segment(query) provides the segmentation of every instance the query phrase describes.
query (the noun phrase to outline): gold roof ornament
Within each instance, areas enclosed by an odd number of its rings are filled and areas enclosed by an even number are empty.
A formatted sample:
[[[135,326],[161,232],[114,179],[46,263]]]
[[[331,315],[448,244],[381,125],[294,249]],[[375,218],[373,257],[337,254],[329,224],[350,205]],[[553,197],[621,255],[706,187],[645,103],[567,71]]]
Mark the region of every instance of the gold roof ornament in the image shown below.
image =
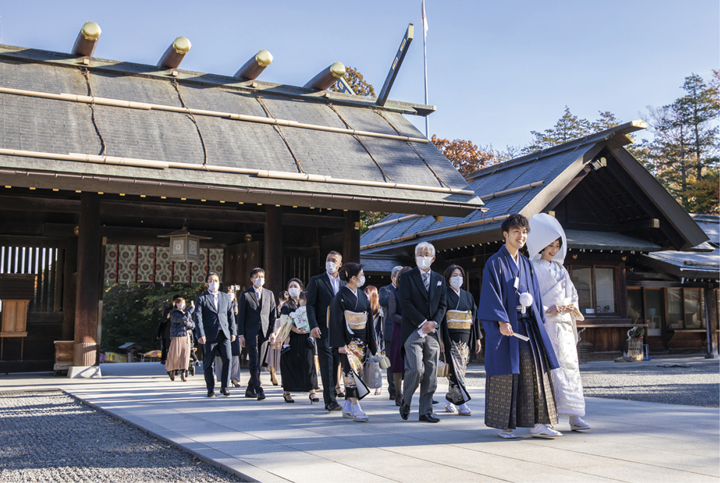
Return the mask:
[[[72,50],[72,54],[84,57],[92,56],[94,52],[101,34],[101,28],[96,22],[86,22],[81,28]]]
[[[175,69],[179,67],[185,56],[191,50],[191,43],[188,38],[180,36],[176,38],[173,42],[167,49],[161,58],[157,65],[160,67],[168,69]]]
[[[268,50],[260,50],[255,56],[251,58],[235,73],[234,77],[235,77],[241,80],[254,80],[273,62],[273,56]]]
[[[344,65],[340,62],[336,62],[324,69],[309,81],[304,87],[319,90],[325,90],[332,86],[337,80],[345,75],[346,69]]]

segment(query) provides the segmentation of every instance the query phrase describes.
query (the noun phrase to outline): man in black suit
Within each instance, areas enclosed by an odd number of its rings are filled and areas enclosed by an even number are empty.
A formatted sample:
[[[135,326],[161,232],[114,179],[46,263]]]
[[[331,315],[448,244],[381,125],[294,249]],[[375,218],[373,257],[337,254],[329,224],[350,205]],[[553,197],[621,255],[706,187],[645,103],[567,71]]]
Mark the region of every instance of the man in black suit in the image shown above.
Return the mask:
[[[379,291],[379,304],[381,305],[384,316],[384,329],[383,333],[385,352],[389,350],[392,339],[393,320],[389,315],[389,305],[390,297],[393,297],[397,289],[397,275],[404,266],[395,266],[391,273],[391,284],[381,288]],[[393,376],[388,369],[387,374],[389,400],[395,400],[396,394],[396,389]]]
[[[259,373],[261,362],[259,354],[259,349],[265,341],[269,339],[274,328],[277,315],[277,305],[273,292],[263,288],[265,280],[265,271],[261,268],[256,268],[251,271],[251,280],[252,286],[240,294],[238,302],[238,313],[237,317],[239,338],[241,346],[247,347],[250,377],[244,397],[255,398],[262,401],[266,397],[262,388]]]
[[[335,390],[336,376],[340,361],[337,353],[330,349],[327,319],[328,309],[333,298],[338,291],[345,283],[340,281],[338,271],[342,264],[342,254],[332,250],[326,257],[326,272],[311,278],[307,288],[307,314],[311,331],[310,335],[315,339],[317,348],[323,387],[323,395],[325,407],[328,411],[340,410],[341,406],[337,402],[337,396]]]
[[[229,295],[219,291],[219,275],[213,272],[208,274],[206,278],[207,291],[197,297],[195,304],[196,308],[194,313],[198,342],[204,346],[203,370],[209,397],[215,397],[214,388],[213,362],[218,354],[222,360],[221,383],[221,393],[225,396],[229,396],[229,363],[231,355],[231,343],[236,339],[236,328],[235,317]]]
[[[439,335],[446,310],[446,286],[444,277],[429,268],[435,259],[435,248],[429,243],[423,242],[416,245],[415,252],[417,267],[402,274],[399,281],[400,301],[403,310],[401,326],[405,361],[405,373],[403,397],[403,403],[400,408],[401,417],[406,421],[409,415],[412,396],[420,384],[420,421],[436,423],[440,420],[432,414],[432,399],[437,386],[437,371],[440,349]]]

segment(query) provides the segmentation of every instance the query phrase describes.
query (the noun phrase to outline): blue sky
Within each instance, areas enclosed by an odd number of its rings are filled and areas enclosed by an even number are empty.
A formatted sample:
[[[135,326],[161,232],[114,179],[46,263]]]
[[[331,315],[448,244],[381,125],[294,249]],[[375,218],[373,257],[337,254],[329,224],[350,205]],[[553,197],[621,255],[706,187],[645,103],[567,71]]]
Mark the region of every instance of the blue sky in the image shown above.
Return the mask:
[[[566,105],[578,116],[594,119],[599,110],[610,110],[624,121],[640,118],[648,106],[661,106],[680,96],[683,79],[693,71],[708,80],[711,70],[720,66],[720,2],[714,0],[488,1],[427,0],[429,85],[430,103],[439,108],[430,118],[430,132],[442,137],[467,139],[502,150],[507,145],[523,145],[531,139],[530,131],[548,128],[561,116]],[[0,8],[0,43],[68,53],[83,22],[96,21],[103,31],[96,53],[98,57],[155,65],[171,41],[183,34],[194,44],[182,67],[190,70],[230,75],[260,49],[270,50],[275,60],[260,78],[272,82],[301,85],[335,60],[359,69],[379,91],[408,22],[416,25],[416,35],[390,97],[401,101],[422,102],[424,98],[420,0],[368,0],[364,2],[207,0],[42,1],[5,1]],[[424,119],[415,117],[414,121],[424,132]]]

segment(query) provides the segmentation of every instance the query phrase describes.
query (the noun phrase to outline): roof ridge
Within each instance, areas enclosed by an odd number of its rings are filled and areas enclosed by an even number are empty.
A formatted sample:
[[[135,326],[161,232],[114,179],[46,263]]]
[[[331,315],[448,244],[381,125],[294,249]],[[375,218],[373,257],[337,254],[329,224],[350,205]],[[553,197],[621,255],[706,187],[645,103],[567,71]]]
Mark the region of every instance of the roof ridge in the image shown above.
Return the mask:
[[[638,120],[634,120],[617,126],[612,128],[569,141],[565,143],[538,151],[501,163],[477,170],[467,176],[466,179],[468,182],[495,172],[513,167],[545,157],[552,155],[586,144],[593,143],[608,139],[619,134],[626,134],[649,127],[644,121]]]

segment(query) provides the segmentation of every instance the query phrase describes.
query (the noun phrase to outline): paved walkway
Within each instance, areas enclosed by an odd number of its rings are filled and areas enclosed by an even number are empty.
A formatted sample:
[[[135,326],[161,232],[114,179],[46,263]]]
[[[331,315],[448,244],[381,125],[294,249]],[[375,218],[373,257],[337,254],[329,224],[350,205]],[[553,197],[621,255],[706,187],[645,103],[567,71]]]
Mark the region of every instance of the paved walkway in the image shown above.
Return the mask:
[[[369,481],[434,482],[550,481],[719,482],[720,423],[717,409],[609,399],[587,398],[587,419],[595,428],[586,434],[568,432],[557,440],[531,439],[523,429],[521,438],[512,442],[498,439],[496,430],[483,426],[483,388],[471,388],[473,417],[440,414],[442,421],[435,425],[417,422],[417,400],[409,421],[402,421],[393,402],[386,395],[365,397],[363,407],[371,419],[365,424],[343,419],[338,411],[329,415],[320,404],[311,405],[301,394],[295,394],[296,404],[284,404],[280,388],[266,384],[267,400],[260,402],[242,397],[244,391],[235,389],[231,397],[206,398],[202,376],[194,376],[188,383],[170,382],[159,363],[104,364],[102,380],[57,379],[50,376],[0,376],[0,390],[59,388],[85,401],[246,478],[264,482],[286,481],[311,482],[346,480],[357,482]],[[568,426],[565,419],[558,427],[562,432]]]

